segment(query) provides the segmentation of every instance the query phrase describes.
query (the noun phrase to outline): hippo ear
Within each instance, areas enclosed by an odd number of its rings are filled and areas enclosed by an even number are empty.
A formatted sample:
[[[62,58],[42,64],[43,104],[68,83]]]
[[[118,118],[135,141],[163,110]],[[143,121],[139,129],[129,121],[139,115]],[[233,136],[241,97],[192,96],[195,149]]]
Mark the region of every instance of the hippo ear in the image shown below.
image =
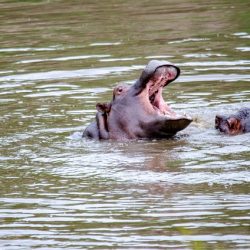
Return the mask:
[[[106,113],[110,112],[111,106],[111,104],[109,103],[97,103],[96,106],[97,111],[104,113]]]

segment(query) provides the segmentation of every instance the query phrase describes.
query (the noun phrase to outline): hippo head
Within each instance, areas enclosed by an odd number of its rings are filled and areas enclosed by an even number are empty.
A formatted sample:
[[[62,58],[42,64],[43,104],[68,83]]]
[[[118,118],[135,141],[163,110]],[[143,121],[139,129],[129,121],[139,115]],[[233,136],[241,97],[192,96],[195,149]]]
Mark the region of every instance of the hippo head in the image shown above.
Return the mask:
[[[99,129],[99,139],[114,139],[118,140],[142,138],[166,138],[174,135],[179,131],[184,129],[192,122],[191,118],[185,115],[180,115],[174,112],[165,102],[162,96],[163,88],[178,77],[180,73],[180,69],[166,61],[162,61],[152,60],[144,69],[140,77],[132,86],[120,85],[114,88],[112,101],[109,103],[102,103],[97,104],[97,108],[96,123],[95,128]]]
[[[215,129],[219,130],[222,133],[230,135],[236,135],[241,134],[246,132],[250,132],[250,109],[248,108],[243,108],[236,112],[236,113],[225,116],[226,115],[216,115],[215,120]]]

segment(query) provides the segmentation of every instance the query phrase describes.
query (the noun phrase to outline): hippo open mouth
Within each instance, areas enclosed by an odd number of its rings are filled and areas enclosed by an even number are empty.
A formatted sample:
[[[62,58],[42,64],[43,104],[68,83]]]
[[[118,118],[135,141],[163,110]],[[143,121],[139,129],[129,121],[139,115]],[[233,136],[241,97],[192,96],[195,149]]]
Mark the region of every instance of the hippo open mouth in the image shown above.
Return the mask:
[[[158,68],[157,68],[147,84],[148,94],[149,101],[153,108],[159,115],[163,115],[176,116],[176,113],[172,111],[170,107],[168,106],[164,100],[162,95],[164,87],[165,87],[172,81],[178,77],[179,73],[179,72],[176,67],[170,66],[162,66]]]
[[[163,88],[178,77],[180,73],[180,69],[169,62],[163,61],[153,60],[150,61],[141,74],[140,78],[131,86],[118,85],[118,86],[114,88],[112,101],[107,103],[98,103],[97,106],[96,120],[84,131],[83,135],[90,138],[123,140],[141,138],[167,138],[172,136],[184,129],[192,122],[191,118],[185,115],[180,115],[174,112],[165,102],[162,96]]]

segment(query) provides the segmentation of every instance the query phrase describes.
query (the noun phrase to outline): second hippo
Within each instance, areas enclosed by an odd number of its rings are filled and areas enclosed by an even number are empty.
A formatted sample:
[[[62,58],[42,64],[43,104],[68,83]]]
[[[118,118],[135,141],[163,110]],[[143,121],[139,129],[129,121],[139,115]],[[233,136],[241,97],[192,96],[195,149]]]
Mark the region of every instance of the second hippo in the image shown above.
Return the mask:
[[[215,128],[219,130],[221,132],[230,135],[235,135],[250,132],[250,108],[243,108],[234,114],[232,114],[227,116],[221,115],[216,115],[215,120]]]

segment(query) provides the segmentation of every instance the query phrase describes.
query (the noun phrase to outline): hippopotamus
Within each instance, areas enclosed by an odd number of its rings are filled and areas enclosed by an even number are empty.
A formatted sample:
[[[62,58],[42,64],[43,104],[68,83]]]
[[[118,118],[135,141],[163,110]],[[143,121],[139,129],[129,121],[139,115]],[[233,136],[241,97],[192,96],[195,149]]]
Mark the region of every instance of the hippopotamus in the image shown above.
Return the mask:
[[[250,132],[250,108],[243,108],[234,114],[232,114],[227,116],[221,115],[216,115],[215,120],[215,128],[221,132],[230,135],[235,135]]]
[[[98,139],[107,139],[120,140],[166,138],[173,136],[178,132],[184,129],[192,122],[191,116],[178,114],[171,109],[169,105],[166,104],[162,96],[163,88],[176,79],[180,74],[180,68],[166,61],[151,60],[146,66],[142,72],[138,80],[131,86],[120,84],[114,88],[112,101],[105,103],[97,103],[96,107],[97,111],[95,119],[85,130],[83,133],[83,137]]]

